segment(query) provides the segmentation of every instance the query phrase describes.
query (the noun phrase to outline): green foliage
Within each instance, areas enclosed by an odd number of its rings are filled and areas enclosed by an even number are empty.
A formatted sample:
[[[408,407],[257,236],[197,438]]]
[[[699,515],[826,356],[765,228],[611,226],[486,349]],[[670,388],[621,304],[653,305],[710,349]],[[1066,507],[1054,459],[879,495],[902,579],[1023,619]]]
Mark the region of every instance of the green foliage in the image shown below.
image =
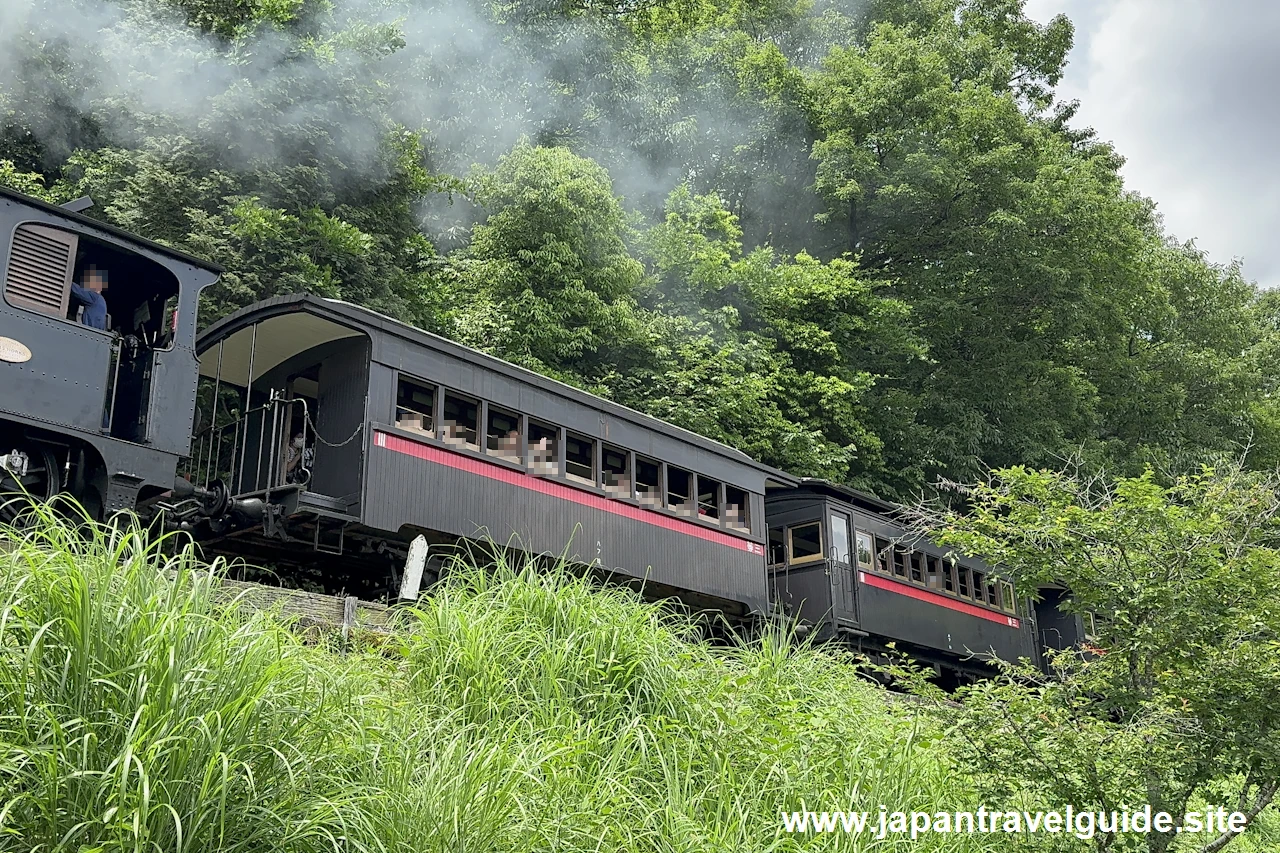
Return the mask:
[[[1026,667],[1010,669],[1011,678],[970,689],[956,726],[970,744],[965,756],[978,768],[984,791],[1007,800],[1054,801],[1109,811],[1136,802],[1179,816],[1193,803],[1221,802],[1254,817],[1268,807],[1280,786],[1280,584],[1280,493],[1276,480],[1230,468],[1181,477],[1164,486],[1151,473],[1110,483],[1017,467],[997,472],[991,482],[973,488],[969,515],[944,514],[932,520],[937,541],[1009,569],[1024,594],[1052,584],[1071,590],[1067,614],[1098,613],[1095,654],[1066,651],[1053,657],[1052,679]],[[1176,831],[1127,841],[1100,839],[1098,849],[1196,850],[1212,838],[1178,846]]]
[[[50,513],[0,560],[0,847],[43,850],[290,851],[748,851],[885,849],[869,837],[784,834],[779,814],[802,808],[958,808],[972,798],[936,731],[857,676],[849,661],[772,636],[720,650],[698,642],[699,625],[619,588],[603,590],[562,570],[500,564],[490,572],[458,566],[430,599],[401,614],[393,637],[362,640],[344,653],[326,644],[313,645],[271,618],[218,601],[216,572],[183,550],[168,558],[136,530],[104,528],[88,540]],[[997,850],[990,838],[937,836],[912,845],[911,850]]]
[[[0,84],[0,182],[59,202],[90,193],[100,204],[90,214],[223,264],[228,273],[205,294],[202,324],[258,299],[301,289],[363,304],[727,441],[774,464],[907,499],[941,479],[974,479],[989,466],[1052,465],[1071,456],[1124,473],[1192,470],[1206,457],[1242,454],[1259,469],[1280,461],[1275,307],[1231,266],[1219,266],[1164,233],[1152,203],[1124,190],[1118,153],[1071,125],[1074,107],[1054,100],[1074,30],[1061,15],[1043,26],[1026,17],[1021,0],[696,0],[601,3],[396,0],[361,5],[347,0],[104,0],[92,5],[97,36],[35,17],[8,38]]]

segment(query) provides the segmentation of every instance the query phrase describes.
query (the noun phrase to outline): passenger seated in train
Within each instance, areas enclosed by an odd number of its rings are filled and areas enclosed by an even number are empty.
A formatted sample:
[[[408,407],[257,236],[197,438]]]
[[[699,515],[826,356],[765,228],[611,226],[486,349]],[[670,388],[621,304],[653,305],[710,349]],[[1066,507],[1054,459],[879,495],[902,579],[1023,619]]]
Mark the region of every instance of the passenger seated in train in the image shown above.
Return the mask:
[[[108,313],[104,293],[108,288],[108,271],[91,263],[83,269],[79,281],[72,281],[70,288],[70,303],[75,308],[80,309],[80,321],[83,325],[106,331],[108,330]]]
[[[305,485],[309,478],[314,456],[314,449],[307,444],[303,431],[298,431],[294,435],[286,449],[285,466],[285,481],[288,483]]]

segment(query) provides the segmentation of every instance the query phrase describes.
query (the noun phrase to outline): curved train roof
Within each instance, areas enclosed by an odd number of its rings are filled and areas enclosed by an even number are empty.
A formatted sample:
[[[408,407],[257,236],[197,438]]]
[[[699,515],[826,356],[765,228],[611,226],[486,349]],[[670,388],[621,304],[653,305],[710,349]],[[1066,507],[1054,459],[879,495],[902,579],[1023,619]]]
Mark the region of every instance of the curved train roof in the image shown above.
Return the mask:
[[[382,334],[394,335],[409,341],[482,366],[560,396],[598,409],[651,430],[674,434],[689,443],[767,472],[769,479],[788,486],[798,483],[796,477],[755,460],[735,448],[520,366],[415,327],[370,309],[340,300],[300,293],[270,298],[238,310],[216,322],[199,335],[196,344],[197,357],[207,352],[216,342],[265,319],[291,313],[305,312],[333,319],[344,325]]]

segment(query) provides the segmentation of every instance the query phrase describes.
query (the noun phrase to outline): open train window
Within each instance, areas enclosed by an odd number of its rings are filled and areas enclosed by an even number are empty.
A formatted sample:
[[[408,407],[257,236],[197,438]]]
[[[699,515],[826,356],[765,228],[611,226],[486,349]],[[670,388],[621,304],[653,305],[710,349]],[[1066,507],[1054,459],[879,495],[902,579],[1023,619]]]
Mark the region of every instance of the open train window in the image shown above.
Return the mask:
[[[819,560],[823,558],[823,549],[822,526],[821,522],[814,522],[790,527],[787,531],[789,542],[790,564],[796,564]]]
[[[601,471],[602,477],[602,483],[605,489],[611,496],[621,498],[633,498],[632,481],[630,467],[630,455],[628,451],[607,444],[602,447]]]
[[[869,533],[858,532],[856,535],[857,557],[859,567],[870,571],[873,567],[873,549],[872,538]]]
[[[532,472],[539,475],[553,476],[558,474],[558,428],[534,421],[530,419],[527,426],[528,449],[528,465]]]
[[[478,434],[478,402],[450,393],[445,393],[443,404],[441,438],[447,443],[465,447],[479,451]]]
[[[696,513],[696,505],[693,499],[692,486],[693,475],[687,471],[667,465],[667,507],[681,516],[694,517]]]
[[[724,522],[727,527],[742,531],[750,531],[750,524],[748,514],[748,496],[745,490],[733,486],[725,485],[725,501]]]
[[[435,389],[401,378],[398,383],[395,422],[397,427],[417,432],[432,433],[434,429],[434,415]]]
[[[657,461],[636,455],[635,461],[636,467],[636,495],[642,506],[656,508],[662,506],[661,482],[661,466]]]
[[[521,458],[521,445],[520,415],[490,405],[487,410],[486,427],[486,451],[491,455],[518,463]]]
[[[571,480],[589,485],[596,485],[595,468],[595,440],[575,433],[566,433],[566,476]]]
[[[957,567],[958,583],[958,593],[961,597],[970,598],[970,570],[964,566]]]
[[[906,567],[907,555],[906,551],[902,547],[895,545],[892,549],[892,556],[893,574],[903,578],[907,577],[907,571]]]
[[[786,561],[786,557],[784,531],[782,527],[771,527],[769,530],[769,552],[768,561],[770,565],[783,565]]]
[[[697,498],[698,515],[703,518],[713,520],[720,519],[720,483],[705,477],[697,476],[698,491]]]
[[[880,572],[887,574],[891,573],[891,562],[892,544],[876,536],[875,541],[876,546],[875,557],[875,569]]]
[[[910,579],[913,583],[924,584],[924,556],[921,552],[913,551],[909,553],[910,575]]]
[[[926,571],[925,573],[926,585],[929,589],[936,590],[941,590],[943,573],[940,559],[936,556],[926,555],[925,559],[926,563]]]
[[[1010,613],[1016,613],[1016,602],[1013,588],[1011,582],[1000,580],[1001,605],[1002,609]]]

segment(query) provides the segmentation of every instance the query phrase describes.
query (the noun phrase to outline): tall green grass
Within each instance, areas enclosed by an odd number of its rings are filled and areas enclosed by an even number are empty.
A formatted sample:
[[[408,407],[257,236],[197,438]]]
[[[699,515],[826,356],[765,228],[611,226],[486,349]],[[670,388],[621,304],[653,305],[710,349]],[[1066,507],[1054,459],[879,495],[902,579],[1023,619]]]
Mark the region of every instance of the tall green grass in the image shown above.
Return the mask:
[[[272,617],[220,606],[212,592],[215,571],[184,550],[171,557],[134,530],[100,530],[88,538],[50,513],[0,555],[0,849],[51,851],[581,851],[998,850],[997,839],[944,837],[879,842],[841,834],[788,836],[779,828],[781,810],[854,808],[953,809],[974,804],[938,735],[856,676],[849,662],[769,635],[731,650],[700,644],[694,623],[620,589],[601,589],[566,572],[511,565],[458,570],[419,607],[404,612],[393,639],[376,649],[311,645]]]

